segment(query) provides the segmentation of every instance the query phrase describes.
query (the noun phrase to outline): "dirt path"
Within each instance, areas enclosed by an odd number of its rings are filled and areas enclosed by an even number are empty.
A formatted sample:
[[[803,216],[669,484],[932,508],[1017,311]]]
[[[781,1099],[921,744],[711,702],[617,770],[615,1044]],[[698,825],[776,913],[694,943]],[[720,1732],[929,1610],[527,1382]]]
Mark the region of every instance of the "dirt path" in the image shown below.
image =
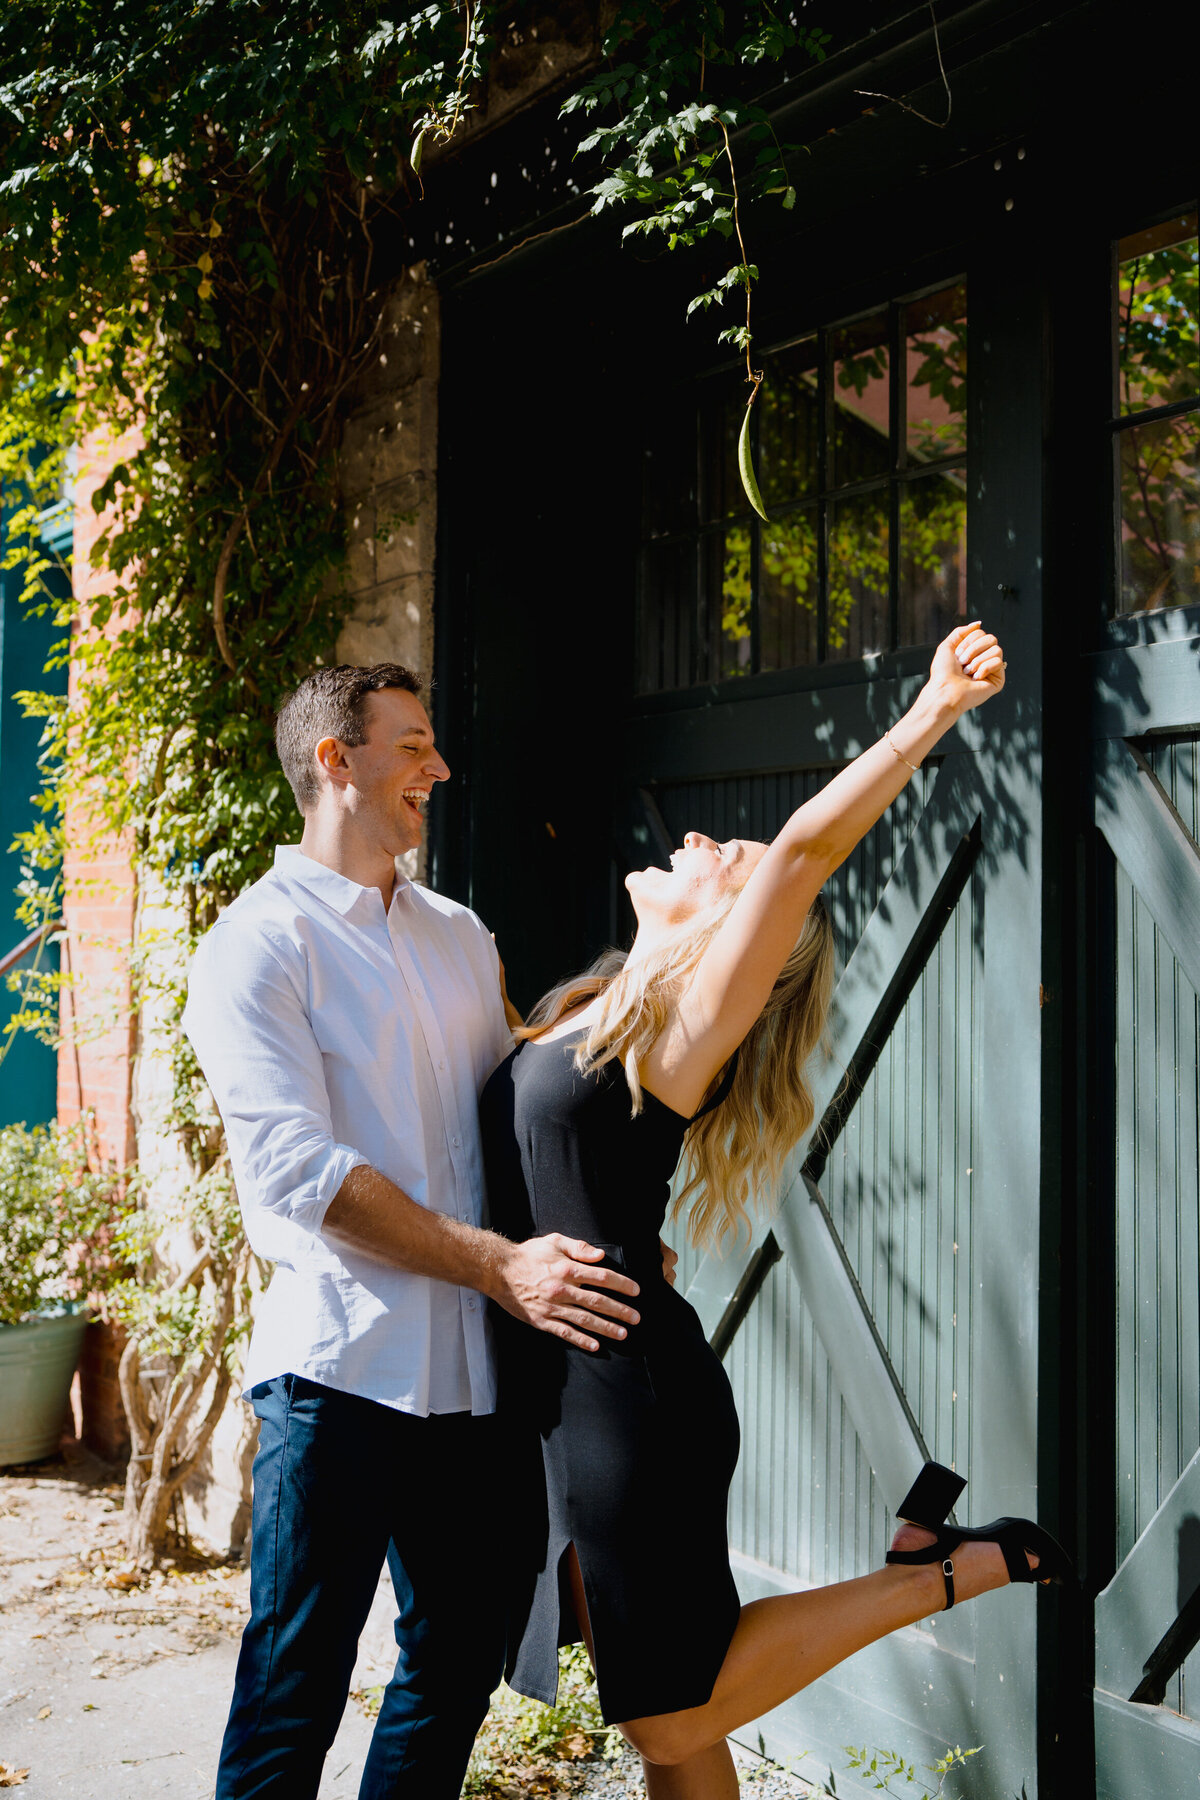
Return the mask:
[[[215,1764],[231,1691],[238,1642],[248,1603],[248,1574],[239,1568],[194,1566],[153,1575],[146,1586],[134,1586],[122,1565],[119,1492],[105,1467],[70,1445],[60,1460],[0,1478],[0,1766],[0,1787],[28,1769],[16,1788],[32,1800],[53,1794],[75,1800],[205,1800],[213,1794]],[[327,1763],[320,1800],[354,1800],[371,1723],[351,1705]],[[372,1680],[387,1679],[369,1662],[362,1672]]]
[[[198,1561],[163,1570],[140,1584],[124,1564],[120,1527],[121,1493],[110,1469],[68,1442],[60,1459],[0,1477],[0,1785],[36,1800],[52,1795],[74,1800],[210,1800],[241,1630],[248,1608],[248,1571]],[[566,1765],[551,1786],[522,1783],[525,1793],[569,1793],[579,1800],[645,1800],[639,1767],[631,1755],[613,1764]],[[373,1724],[359,1705],[350,1703],[326,1765],[319,1800],[354,1800]],[[395,1654],[391,1592],[385,1573],[362,1641],[353,1687],[376,1689],[388,1680]],[[769,1800],[802,1795],[807,1789],[755,1758],[745,1757],[742,1772],[750,1794]]]

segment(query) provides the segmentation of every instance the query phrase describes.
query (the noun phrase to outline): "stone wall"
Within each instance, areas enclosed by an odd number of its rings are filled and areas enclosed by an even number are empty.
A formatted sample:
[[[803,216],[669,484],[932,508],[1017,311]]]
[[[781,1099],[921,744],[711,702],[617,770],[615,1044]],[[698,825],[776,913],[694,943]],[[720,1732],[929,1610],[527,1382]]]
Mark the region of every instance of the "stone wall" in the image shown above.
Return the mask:
[[[420,264],[404,276],[386,302],[378,355],[367,389],[346,420],[340,455],[340,486],[346,504],[349,547],[343,590],[353,596],[353,606],[338,640],[338,655],[347,662],[400,661],[428,678],[432,672],[433,606],[437,450],[438,304],[436,291]]]

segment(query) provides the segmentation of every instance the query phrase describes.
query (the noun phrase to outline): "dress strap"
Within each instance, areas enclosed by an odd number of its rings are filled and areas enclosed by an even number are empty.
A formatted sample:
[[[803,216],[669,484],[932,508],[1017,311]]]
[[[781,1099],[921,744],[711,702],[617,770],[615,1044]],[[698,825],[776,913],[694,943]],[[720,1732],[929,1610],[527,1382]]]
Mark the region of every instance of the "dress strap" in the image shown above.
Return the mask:
[[[731,1090],[737,1069],[739,1051],[735,1049],[723,1072],[717,1089],[692,1117],[688,1124],[693,1124],[720,1105],[728,1096]]]

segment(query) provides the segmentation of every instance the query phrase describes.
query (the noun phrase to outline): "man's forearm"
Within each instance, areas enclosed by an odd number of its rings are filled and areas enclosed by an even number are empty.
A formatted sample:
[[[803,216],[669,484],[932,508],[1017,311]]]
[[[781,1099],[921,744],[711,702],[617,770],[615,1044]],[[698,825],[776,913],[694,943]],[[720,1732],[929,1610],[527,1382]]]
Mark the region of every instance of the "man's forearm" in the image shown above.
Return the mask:
[[[397,1268],[488,1293],[493,1291],[510,1244],[495,1233],[418,1205],[397,1185],[373,1167],[361,1165],[351,1170],[326,1210],[323,1230],[351,1246]]]
[[[603,1251],[555,1232],[517,1245],[495,1233],[422,1207],[373,1167],[361,1165],[351,1170],[324,1214],[325,1232],[392,1266],[482,1292],[521,1320],[587,1350],[596,1350],[598,1337],[623,1338],[639,1316],[625,1301],[638,1293],[638,1285],[620,1272],[599,1266]]]

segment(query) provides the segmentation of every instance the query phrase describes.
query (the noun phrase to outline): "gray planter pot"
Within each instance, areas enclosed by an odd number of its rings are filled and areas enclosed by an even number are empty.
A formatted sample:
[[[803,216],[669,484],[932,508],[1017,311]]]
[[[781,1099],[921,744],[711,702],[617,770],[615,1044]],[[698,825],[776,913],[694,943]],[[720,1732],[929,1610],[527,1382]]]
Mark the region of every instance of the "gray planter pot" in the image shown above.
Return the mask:
[[[73,1374],[81,1349],[87,1318],[84,1312],[72,1312],[20,1324],[0,1326],[0,1465],[37,1461],[55,1453],[58,1449]]]

